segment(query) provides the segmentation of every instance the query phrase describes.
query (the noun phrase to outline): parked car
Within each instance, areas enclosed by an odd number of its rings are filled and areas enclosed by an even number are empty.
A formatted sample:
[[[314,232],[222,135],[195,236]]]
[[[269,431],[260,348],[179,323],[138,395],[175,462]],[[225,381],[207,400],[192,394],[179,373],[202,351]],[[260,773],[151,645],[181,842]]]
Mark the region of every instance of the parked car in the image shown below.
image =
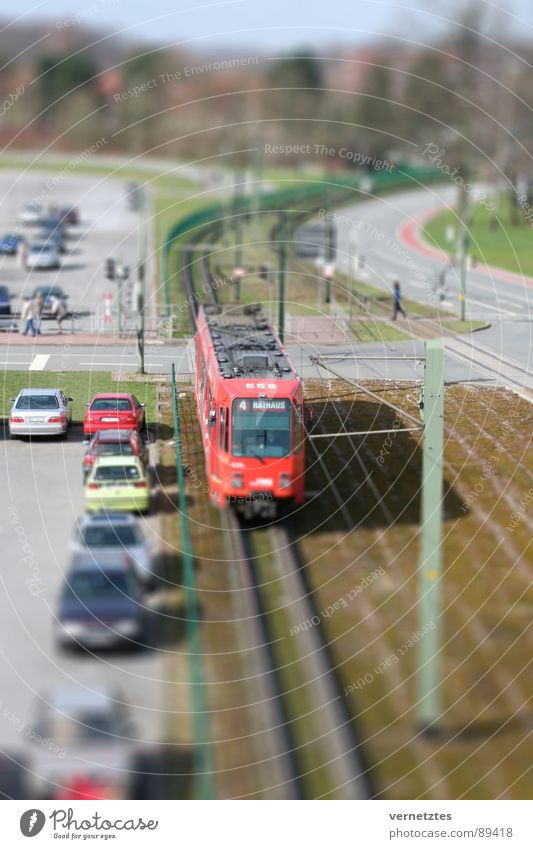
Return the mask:
[[[141,460],[136,457],[123,458],[119,456],[108,456],[97,459],[87,479],[85,486],[85,508],[87,512],[102,511],[110,511],[143,512],[148,511],[150,506],[151,490],[149,475]]]
[[[138,519],[131,514],[123,513],[96,513],[86,515],[80,520],[72,545],[75,552],[92,552],[97,559],[101,554],[110,551],[121,551],[129,556],[142,584],[147,587],[151,587],[155,580],[155,571],[154,554],[152,544],[146,539]]]
[[[8,233],[0,237],[0,254],[7,255],[13,255],[17,253],[22,242],[24,242],[24,237],[18,233]]]
[[[145,409],[145,404],[141,404],[134,395],[127,393],[100,393],[93,398],[88,407],[84,420],[84,434],[86,438],[102,430],[131,429],[146,430]]]
[[[60,219],[67,224],[74,226],[77,226],[80,222],[80,218],[79,213],[76,207],[64,207],[60,209],[59,214]]]
[[[60,268],[61,264],[59,252],[54,244],[46,241],[38,241],[30,244],[26,258],[26,268],[29,270],[55,270]]]
[[[22,436],[55,436],[66,437],[72,418],[72,398],[65,396],[61,389],[55,388],[28,388],[21,390],[17,396],[10,399],[13,403],[9,419],[9,434],[11,438]]]
[[[37,235],[37,240],[47,244],[54,246],[59,253],[65,253],[67,249],[66,238],[62,229],[58,228],[51,229],[44,229]]]
[[[65,688],[59,688],[50,693],[45,693],[38,703],[38,712],[32,724],[41,739],[48,739],[62,749],[67,745],[77,748],[87,743],[94,745],[100,742],[107,746],[131,736],[134,729],[128,706],[121,694],[109,688],[88,688],[84,686],[71,685]]]
[[[18,217],[20,222],[25,225],[38,225],[43,217],[43,209],[41,204],[37,201],[32,201],[32,202],[25,204],[19,212]]]
[[[0,315],[11,315],[11,297],[8,289],[5,285],[0,285]]]
[[[35,288],[31,297],[34,298],[40,293],[43,301],[43,315],[50,315],[52,307],[52,300],[54,297],[64,301],[68,300],[68,295],[63,291],[61,287],[54,285],[46,284]]]
[[[130,429],[107,430],[97,431],[93,436],[86,451],[83,461],[84,482],[96,459],[103,456],[136,456],[140,458],[145,466],[148,465],[149,455],[148,447],[137,430]]]
[[[126,555],[114,551],[95,557],[93,552],[76,553],[63,582],[56,619],[57,623],[56,636],[59,644],[66,647],[75,645],[94,648],[109,648],[126,641],[136,646],[136,641],[142,638],[144,619],[140,582]]]
[[[72,799],[127,798],[136,749],[136,731],[131,715],[131,711],[123,693],[111,687],[68,684],[41,693],[28,728],[35,733],[28,737],[34,741],[30,769],[26,769],[31,792],[19,798],[54,799]]]
[[[66,223],[59,215],[53,214],[40,218],[39,224],[44,230],[61,232],[66,239],[67,234],[67,227]]]

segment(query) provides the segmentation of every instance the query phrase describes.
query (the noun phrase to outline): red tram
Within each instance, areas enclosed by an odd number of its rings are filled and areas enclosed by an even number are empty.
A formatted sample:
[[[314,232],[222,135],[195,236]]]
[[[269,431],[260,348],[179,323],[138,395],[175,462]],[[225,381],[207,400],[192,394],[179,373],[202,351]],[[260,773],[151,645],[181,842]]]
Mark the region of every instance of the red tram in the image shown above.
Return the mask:
[[[277,514],[280,504],[301,504],[304,499],[304,416],[302,383],[278,337],[269,325],[260,305],[225,304],[221,306],[204,305],[199,308],[197,319],[196,348],[196,390],[197,412],[202,432],[210,500],[221,508],[230,502],[248,518],[253,516],[272,517]]]

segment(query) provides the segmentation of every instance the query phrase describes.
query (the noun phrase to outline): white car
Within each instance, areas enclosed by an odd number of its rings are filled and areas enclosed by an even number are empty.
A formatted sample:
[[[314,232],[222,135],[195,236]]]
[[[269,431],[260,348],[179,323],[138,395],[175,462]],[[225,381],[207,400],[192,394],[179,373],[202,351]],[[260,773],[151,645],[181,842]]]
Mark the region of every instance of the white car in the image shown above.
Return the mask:
[[[34,242],[29,247],[26,259],[26,269],[42,270],[59,269],[61,266],[60,254],[55,244],[49,241],[47,242]]]
[[[19,213],[18,218],[21,223],[27,225],[37,225],[39,224],[43,214],[42,206],[37,201],[33,201],[24,206]]]
[[[73,684],[42,693],[34,709],[34,715],[26,728],[27,751],[29,755],[29,766],[27,772],[29,798],[76,798],[76,794],[91,786],[96,793],[111,793],[113,798],[129,798],[136,753],[138,731],[132,719],[131,709],[122,692],[109,687],[90,684],[85,686]]]
[[[145,537],[139,520],[131,514],[106,512],[85,515],[80,521],[76,531],[72,547],[75,552],[92,553],[96,559],[103,552],[107,554],[123,552],[130,558],[139,580],[145,588],[153,586],[155,582],[155,560],[153,546]]]
[[[72,399],[65,396],[61,389],[29,388],[21,390],[17,396],[10,399],[13,403],[9,419],[9,434],[11,438],[26,436],[57,436],[66,437],[72,418]]]

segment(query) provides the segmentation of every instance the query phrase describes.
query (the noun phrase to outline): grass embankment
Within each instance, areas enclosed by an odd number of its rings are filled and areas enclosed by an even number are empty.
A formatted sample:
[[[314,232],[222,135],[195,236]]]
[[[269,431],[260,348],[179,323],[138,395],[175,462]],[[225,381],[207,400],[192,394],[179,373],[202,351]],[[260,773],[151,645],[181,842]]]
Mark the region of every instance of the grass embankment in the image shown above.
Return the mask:
[[[209,503],[205,479],[203,447],[191,387],[187,385],[178,386],[178,391],[187,395],[179,400],[189,521],[196,572],[196,583],[200,605],[202,658],[206,681],[205,699],[208,711],[208,728],[216,798],[266,798],[266,777],[260,767],[263,754],[255,728],[253,696],[246,682],[246,646],[242,645],[231,570],[236,568],[235,564],[227,562],[223,536],[220,527],[220,513]],[[173,441],[171,394],[168,386],[160,404],[160,415],[165,438],[162,446],[159,472],[164,488],[162,496],[162,534],[165,541],[166,560],[171,574],[177,575],[177,591],[183,600],[181,569],[182,538],[177,508],[175,449]],[[192,706],[176,700],[170,688],[168,703],[174,713],[168,731],[169,739],[180,742],[186,725],[192,735],[192,717],[185,714]],[[179,681],[189,680],[190,668],[186,665],[183,655],[176,652],[167,658],[167,679],[175,682],[179,696]]]
[[[485,205],[477,205],[471,218],[468,227],[470,241],[469,252],[478,262],[509,270],[520,274],[533,275],[533,255],[531,250],[532,234],[531,224],[526,220],[522,211],[518,209],[516,213],[516,223],[511,214],[510,201],[506,199],[501,202],[496,213],[487,210]],[[427,222],[423,230],[424,237],[428,243],[449,253],[455,253],[457,248],[457,239],[459,232],[459,224],[456,211],[448,210],[437,215]],[[450,242],[446,237],[448,228],[453,228],[455,238]]]
[[[531,442],[523,424],[531,419],[531,405],[505,389],[455,386],[446,390],[445,503],[441,691],[444,711],[437,738],[420,737],[416,709],[416,677],[418,620],[416,574],[419,552],[421,447],[418,434],[400,433],[361,438],[316,441],[324,467],[308,446],[307,490],[314,494],[297,517],[302,546],[328,635],[381,792],[384,798],[530,798],[533,788],[529,746],[531,705],[530,642],[533,562],[531,518],[526,514],[533,481]],[[394,427],[395,413],[345,384],[309,381],[306,390],[318,433]],[[413,413],[418,386],[375,382],[372,390]],[[325,479],[324,465],[335,479],[339,500]],[[341,398],[336,409],[330,398]]]
[[[7,370],[3,372],[0,388],[0,415],[8,416],[11,406],[10,398],[16,396],[21,388],[60,388],[69,397],[73,397],[73,421],[79,424],[83,422],[87,404],[91,401],[94,395],[100,392],[127,392],[135,394],[139,401],[146,404],[146,413],[149,424],[155,422],[156,414],[156,387],[148,381],[141,382],[133,380],[114,380],[110,373],[85,371],[64,371],[60,372],[46,371],[30,371]]]

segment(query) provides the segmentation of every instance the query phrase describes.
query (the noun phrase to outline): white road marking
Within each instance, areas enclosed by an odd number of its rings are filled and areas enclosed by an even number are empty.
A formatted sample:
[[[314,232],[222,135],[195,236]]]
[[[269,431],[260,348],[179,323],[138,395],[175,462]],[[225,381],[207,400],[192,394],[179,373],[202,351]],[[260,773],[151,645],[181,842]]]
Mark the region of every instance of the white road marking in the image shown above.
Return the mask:
[[[29,366],[29,371],[35,371],[44,370],[45,367],[50,357],[50,354],[37,354]]]

